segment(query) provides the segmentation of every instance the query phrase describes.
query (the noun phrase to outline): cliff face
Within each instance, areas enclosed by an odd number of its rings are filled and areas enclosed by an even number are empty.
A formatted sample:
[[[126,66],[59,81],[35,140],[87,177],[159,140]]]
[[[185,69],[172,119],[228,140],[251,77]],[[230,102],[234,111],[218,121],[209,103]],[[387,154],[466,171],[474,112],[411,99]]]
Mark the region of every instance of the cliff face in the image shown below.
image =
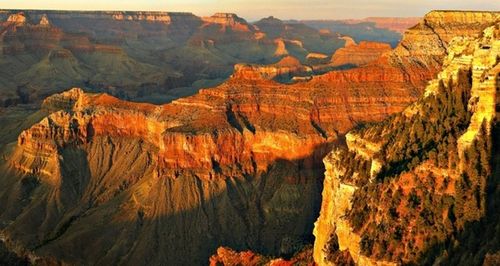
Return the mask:
[[[125,102],[104,94],[88,94],[76,89],[47,98],[42,107],[51,114],[19,136],[17,145],[3,169],[2,183],[11,189],[2,190],[0,198],[9,206],[0,213],[3,221],[11,221],[2,228],[10,244],[32,250],[36,247],[36,255],[42,257],[52,256],[67,263],[116,263],[121,261],[126,264],[158,263],[204,263],[217,247],[222,245],[276,255],[295,251],[285,247],[299,247],[308,242],[314,218],[319,207],[321,160],[337,136],[360,121],[373,121],[400,110],[408,104],[406,94],[397,91],[382,95],[371,89],[324,90],[328,83],[302,83],[286,85],[266,80],[242,80],[234,78],[217,88],[201,90],[199,94],[161,106]]]
[[[342,251],[348,251],[354,262],[360,265],[394,265],[409,263],[429,263],[447,258],[442,252],[468,222],[478,221],[486,215],[486,187],[492,173],[491,157],[492,153],[491,130],[498,114],[499,65],[498,56],[500,52],[499,26],[498,22],[481,33],[447,40],[448,55],[437,79],[430,82],[426,89],[425,96],[400,114],[381,123],[348,133],[346,137],[346,148],[334,149],[324,160],[326,170],[320,216],[315,224],[314,259],[320,265],[332,265]],[[426,25],[437,16],[447,22],[451,17],[449,12],[431,12],[424,20]],[[470,13],[459,15],[459,22],[490,15]]]
[[[4,168],[2,182],[7,184],[0,197],[9,207],[0,213],[2,220],[10,222],[3,227],[9,244],[29,250],[36,249],[35,255],[43,257],[50,256],[69,263],[80,263],[90,258],[96,263],[144,263],[143,258],[148,258],[148,263],[202,263],[221,245],[276,255],[296,251],[287,247],[299,247],[309,239],[313,221],[318,210],[322,167],[321,160],[338,136],[362,121],[378,121],[389,114],[400,111],[409,103],[412,84],[400,82],[407,90],[381,90],[379,86],[346,87],[334,86],[329,81],[315,80],[288,85],[260,78],[246,79],[235,76],[216,88],[200,90],[199,94],[159,106],[126,102],[105,94],[87,94],[78,89],[48,97],[42,107],[51,114],[19,136],[17,145]],[[278,67],[290,67],[298,62],[290,58],[278,63]],[[73,239],[94,239],[77,242],[86,246],[85,251]],[[108,234],[118,235],[119,240],[111,242]],[[90,228],[90,221],[101,221]],[[20,197],[27,200],[16,201]]]
[[[495,22],[499,15],[494,12],[473,12],[433,11],[426,15],[421,22],[406,32],[401,42],[394,50],[383,53],[378,59],[364,66],[344,71],[332,71],[320,76],[314,77],[315,80],[328,81],[332,83],[348,83],[375,84],[371,86],[392,86],[396,88],[401,85],[394,86],[394,83],[411,84],[416,88],[424,88],[428,80],[433,79],[442,66],[442,58],[446,55],[446,49],[451,36],[464,36],[477,37],[485,27]],[[417,89],[414,95],[420,96],[421,89]]]

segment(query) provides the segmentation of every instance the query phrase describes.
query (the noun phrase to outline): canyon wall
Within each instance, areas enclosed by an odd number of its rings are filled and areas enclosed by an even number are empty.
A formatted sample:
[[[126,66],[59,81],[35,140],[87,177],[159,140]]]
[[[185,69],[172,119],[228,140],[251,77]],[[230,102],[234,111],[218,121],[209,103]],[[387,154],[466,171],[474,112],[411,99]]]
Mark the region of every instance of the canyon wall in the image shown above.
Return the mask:
[[[382,123],[348,133],[346,137],[346,148],[334,149],[324,160],[326,169],[321,212],[315,226],[314,259],[320,265],[333,265],[338,252],[348,251],[354,262],[360,265],[397,265],[409,263],[431,263],[436,259],[446,258],[439,245],[453,238],[455,233],[463,229],[466,222],[478,221],[485,215],[486,189],[491,167],[487,158],[491,155],[491,127],[495,123],[498,108],[500,35],[498,20],[498,14],[477,14],[467,12],[459,15],[459,21],[474,20],[483,16],[497,17],[487,24],[495,25],[487,28],[480,34],[476,33],[450,40],[450,35],[446,35],[448,52],[443,69],[436,80],[431,81],[426,89],[425,96],[400,114]],[[424,26],[436,17],[443,22],[451,19],[452,12],[431,12],[424,20]],[[479,172],[474,172],[470,166],[482,161]]]
[[[339,134],[359,121],[373,121],[399,110],[408,104],[406,94],[376,95],[371,91],[354,89],[350,94],[359,96],[340,98],[346,91],[330,90],[326,96],[323,83],[286,85],[267,80],[239,80],[235,78],[216,88],[202,90],[198,95],[178,100],[163,106],[125,102],[105,94],[88,94],[76,89],[47,98],[42,107],[51,114],[19,136],[17,146],[3,167],[2,183],[10,188],[2,191],[0,198],[8,207],[2,211],[3,231],[10,246],[22,247],[43,258],[54,257],[63,262],[81,264],[88,262],[138,264],[148,263],[203,264],[218,246],[225,245],[237,249],[251,249],[264,254],[290,254],[311,240],[312,225],[319,208],[322,166],[321,161]]]

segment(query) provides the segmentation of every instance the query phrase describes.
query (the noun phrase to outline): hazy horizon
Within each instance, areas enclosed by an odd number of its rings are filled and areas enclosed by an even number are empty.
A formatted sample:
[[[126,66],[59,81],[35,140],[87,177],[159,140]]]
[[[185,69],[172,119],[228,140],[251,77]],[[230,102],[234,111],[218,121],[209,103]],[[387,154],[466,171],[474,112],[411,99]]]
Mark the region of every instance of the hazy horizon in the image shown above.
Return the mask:
[[[347,3],[342,1],[314,0],[307,1],[289,0],[278,0],[271,2],[263,0],[203,0],[175,0],[167,2],[159,2],[152,0],[145,0],[140,2],[129,0],[120,1],[116,0],[105,1],[87,0],[66,1],[58,0],[32,3],[34,2],[26,0],[17,0],[2,4],[0,9],[31,9],[56,10],[103,11],[153,11],[190,12],[200,16],[208,16],[218,12],[235,13],[251,22],[264,17],[273,16],[283,19],[314,20],[327,19],[357,19],[369,17],[420,17],[429,11],[438,9],[453,10],[477,10],[500,11],[500,2],[494,3],[490,0],[479,0],[472,2],[467,0],[457,1],[450,0],[430,1],[424,1],[410,0],[403,3],[396,0],[352,0]]]

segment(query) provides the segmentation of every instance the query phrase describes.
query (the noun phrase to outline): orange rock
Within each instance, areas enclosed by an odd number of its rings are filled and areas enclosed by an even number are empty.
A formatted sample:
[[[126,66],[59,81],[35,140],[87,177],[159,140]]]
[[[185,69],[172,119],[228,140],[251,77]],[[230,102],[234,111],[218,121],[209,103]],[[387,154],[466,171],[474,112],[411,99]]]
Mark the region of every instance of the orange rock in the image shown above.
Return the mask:
[[[348,45],[344,48],[338,49],[332,57],[331,62],[332,67],[342,66],[360,66],[365,65],[374,61],[378,59],[382,54],[391,50],[390,44],[375,42],[369,42],[363,41],[356,45],[354,44]]]

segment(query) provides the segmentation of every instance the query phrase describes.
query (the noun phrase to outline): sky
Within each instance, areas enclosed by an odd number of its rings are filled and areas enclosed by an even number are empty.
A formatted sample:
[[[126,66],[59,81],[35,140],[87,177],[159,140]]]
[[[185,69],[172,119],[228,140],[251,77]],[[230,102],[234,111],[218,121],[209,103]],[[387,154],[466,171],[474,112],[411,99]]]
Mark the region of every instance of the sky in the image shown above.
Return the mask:
[[[72,10],[132,10],[181,11],[191,12],[200,16],[207,16],[217,12],[226,12],[235,13],[244,18],[251,21],[272,15],[281,19],[332,19],[363,18],[371,16],[400,17],[422,16],[430,10],[441,9],[481,10],[500,11],[500,0],[0,0],[0,9],[49,9]]]

